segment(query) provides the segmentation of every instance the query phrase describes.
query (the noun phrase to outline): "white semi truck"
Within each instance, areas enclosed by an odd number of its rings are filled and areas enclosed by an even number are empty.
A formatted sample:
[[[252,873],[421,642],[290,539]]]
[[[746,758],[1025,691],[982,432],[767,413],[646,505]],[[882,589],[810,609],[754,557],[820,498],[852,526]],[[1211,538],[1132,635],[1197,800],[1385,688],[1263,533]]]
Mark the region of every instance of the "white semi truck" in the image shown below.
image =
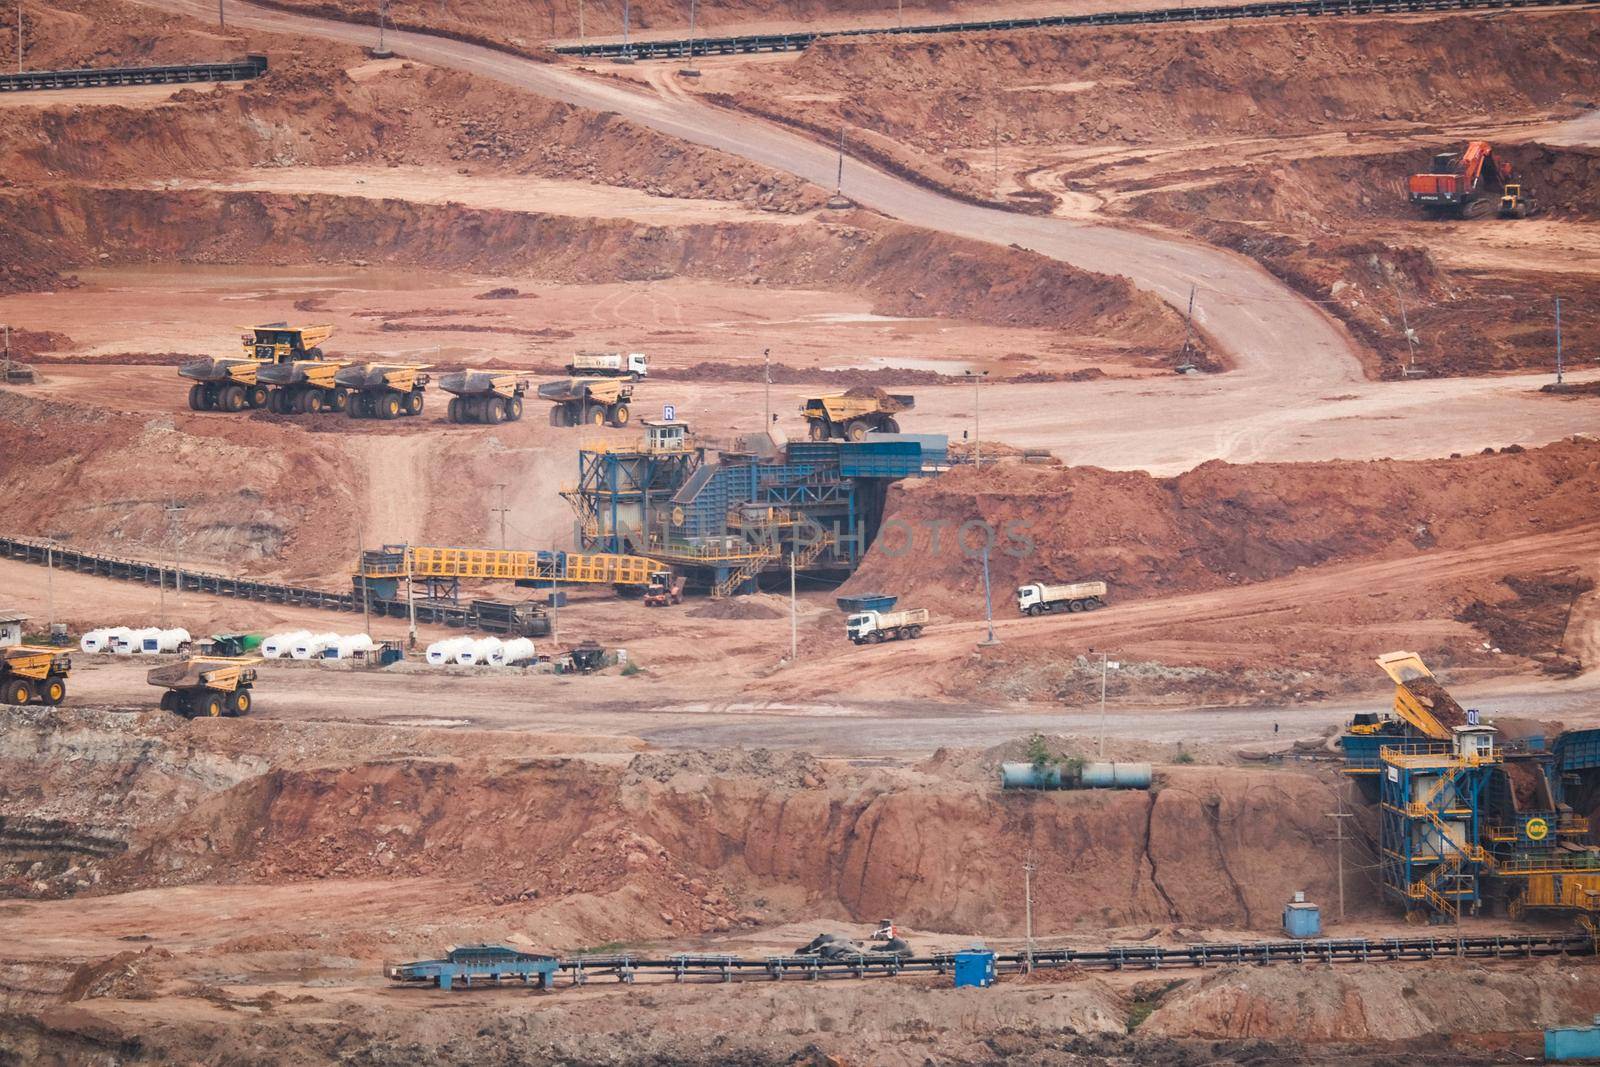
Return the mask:
[[[847,635],[855,644],[874,643],[905,638],[914,639],[920,636],[929,619],[929,613],[925,608],[891,612],[865,611],[849,615],[847,619]]]
[[[627,377],[637,382],[648,376],[648,362],[645,353],[636,353],[580,351],[566,367],[568,374],[576,376],[593,376]]]
[[[1016,591],[1019,612],[1033,616],[1058,611],[1081,612],[1103,607],[1108,588],[1105,583],[1096,581],[1065,584],[1033,583],[1019,587]]]

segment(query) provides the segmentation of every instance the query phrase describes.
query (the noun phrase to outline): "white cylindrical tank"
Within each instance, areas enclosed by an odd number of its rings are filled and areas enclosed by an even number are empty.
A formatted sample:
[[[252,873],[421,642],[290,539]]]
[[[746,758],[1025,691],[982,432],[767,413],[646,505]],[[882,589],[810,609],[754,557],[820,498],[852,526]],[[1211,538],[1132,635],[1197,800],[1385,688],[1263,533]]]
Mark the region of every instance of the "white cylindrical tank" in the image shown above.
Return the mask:
[[[157,637],[161,631],[153,626],[135,630],[131,630],[113,637],[112,642],[112,651],[120,655],[136,654],[143,651],[145,639]]]
[[[428,646],[426,653],[426,660],[431,665],[442,665],[454,662],[459,652],[471,645],[474,639],[469,637],[456,637],[436,642]]]
[[[325,650],[336,644],[339,639],[339,635],[332,633],[322,633],[308,636],[294,643],[290,650],[291,657],[298,660],[307,660],[321,657]]]
[[[111,632],[111,628],[99,628],[84,633],[80,639],[80,650],[85,653],[97,653],[106,651]]]
[[[141,651],[145,653],[174,653],[180,650],[181,646],[191,641],[190,633],[184,628],[172,628],[174,629],[159,630],[154,636],[146,637],[143,642]]]
[[[499,649],[491,653],[490,663],[499,666],[514,666],[532,662],[536,656],[534,642],[528,638],[515,638],[503,643]]]
[[[333,658],[346,659],[372,651],[375,646],[369,635],[365,634],[354,634],[356,635],[341,636],[330,651]]]
[[[280,633],[270,636],[260,645],[260,651],[264,658],[274,659],[289,655],[292,648],[296,642],[312,636],[309,631],[301,630]]]
[[[462,665],[489,665],[491,656],[503,643],[499,638],[491,636],[474,641],[466,648],[459,651],[455,658],[455,662]]]

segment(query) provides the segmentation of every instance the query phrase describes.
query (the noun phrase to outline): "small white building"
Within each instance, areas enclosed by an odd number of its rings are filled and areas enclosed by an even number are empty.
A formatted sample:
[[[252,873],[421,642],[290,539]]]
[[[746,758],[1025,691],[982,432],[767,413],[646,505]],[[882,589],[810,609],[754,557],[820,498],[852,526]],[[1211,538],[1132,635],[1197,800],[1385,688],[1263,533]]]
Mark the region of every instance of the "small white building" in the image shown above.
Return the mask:
[[[0,648],[16,646],[22,644],[23,626],[30,616],[12,611],[0,611]]]
[[[1455,756],[1487,760],[1494,759],[1494,736],[1497,732],[1496,727],[1474,723],[1466,725],[1453,727]]]

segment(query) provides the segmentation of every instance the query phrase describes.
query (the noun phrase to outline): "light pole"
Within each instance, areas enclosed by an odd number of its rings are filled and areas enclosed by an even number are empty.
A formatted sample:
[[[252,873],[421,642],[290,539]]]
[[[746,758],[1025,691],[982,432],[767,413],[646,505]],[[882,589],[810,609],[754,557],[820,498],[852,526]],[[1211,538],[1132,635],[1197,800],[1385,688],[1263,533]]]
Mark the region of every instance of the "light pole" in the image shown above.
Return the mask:
[[[1555,304],[1556,368],[1556,385],[1559,390],[1563,386],[1564,370],[1561,321],[1561,298],[1555,297]]]
[[[765,395],[764,412],[764,432],[770,433],[772,419],[770,397],[771,378],[770,369],[770,348],[764,348],[763,352],[764,366]]]
[[[679,71],[680,75],[687,77],[699,77],[700,73],[695,65],[694,54],[694,45],[696,18],[697,0],[690,0],[691,4],[690,13],[687,52],[687,65]]]
[[[987,637],[978,647],[992,647],[1000,643],[996,637],[993,627],[992,604],[990,585],[989,550],[988,533],[986,529],[982,557],[982,568],[985,608],[987,624]]]
[[[981,467],[981,397],[979,387],[983,378],[987,376],[988,371],[969,371],[964,372],[974,382],[974,462],[975,466]]]
[[[16,38],[17,54],[17,73],[21,74],[23,70],[23,13],[22,0],[17,0]]]
[[[225,22],[224,5],[224,0],[218,0],[219,29],[225,30],[226,26]]]
[[[1102,666],[1100,694],[1100,726],[1097,753],[1099,757],[1104,758],[1107,723],[1106,702],[1108,669],[1120,669],[1120,664],[1109,660],[1107,652],[1101,651]]]
[[[1032,859],[1032,852],[1030,848],[1023,866],[1025,878],[1026,951],[1025,955],[1024,972],[1031,974],[1033,970],[1034,954],[1034,941],[1032,907],[1031,878],[1036,869]]]

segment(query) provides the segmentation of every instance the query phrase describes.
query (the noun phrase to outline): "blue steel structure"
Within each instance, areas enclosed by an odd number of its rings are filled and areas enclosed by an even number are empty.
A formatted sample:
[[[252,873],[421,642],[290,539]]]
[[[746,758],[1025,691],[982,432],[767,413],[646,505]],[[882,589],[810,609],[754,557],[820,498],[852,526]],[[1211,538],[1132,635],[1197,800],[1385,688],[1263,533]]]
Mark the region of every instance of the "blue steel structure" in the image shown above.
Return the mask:
[[[877,531],[890,482],[937,472],[948,464],[947,439],[941,435],[874,434],[859,442],[793,442],[772,456],[696,445],[685,433],[667,440],[655,425],[647,439],[633,446],[605,445],[580,449],[578,485],[562,492],[578,513],[580,542],[587,551],[635,553],[678,568],[720,596],[753,586],[760,572],[793,556],[798,571],[853,571]]]
[[[420,961],[387,966],[386,977],[399,982],[432,984],[443,990],[451,990],[457,980],[469,988],[475,981],[497,983],[506,978],[518,979],[525,984],[532,983],[543,989],[553,988],[555,976],[563,964],[556,956],[522,952],[504,945],[476,945],[451,948],[444,959]]]

